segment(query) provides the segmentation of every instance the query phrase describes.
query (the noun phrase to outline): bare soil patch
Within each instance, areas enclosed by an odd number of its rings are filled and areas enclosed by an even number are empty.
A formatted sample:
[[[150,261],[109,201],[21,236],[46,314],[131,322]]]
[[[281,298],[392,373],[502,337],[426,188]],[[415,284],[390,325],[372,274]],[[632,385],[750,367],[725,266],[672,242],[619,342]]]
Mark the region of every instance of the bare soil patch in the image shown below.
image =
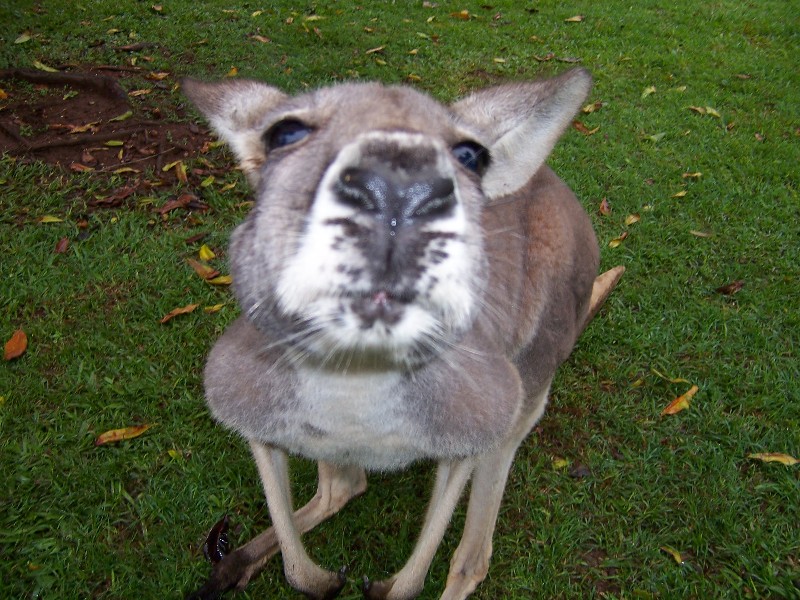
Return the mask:
[[[39,160],[76,172],[89,171],[101,174],[119,174],[130,179],[131,194],[145,178],[150,188],[159,181],[172,184],[194,174],[168,168],[171,164],[191,158],[207,150],[212,139],[208,131],[186,120],[184,102],[175,91],[175,81],[168,73],[155,73],[134,67],[91,66],[73,68],[53,73],[31,69],[11,69],[0,71],[0,88],[4,93],[0,98],[0,153],[11,155],[23,161]]]

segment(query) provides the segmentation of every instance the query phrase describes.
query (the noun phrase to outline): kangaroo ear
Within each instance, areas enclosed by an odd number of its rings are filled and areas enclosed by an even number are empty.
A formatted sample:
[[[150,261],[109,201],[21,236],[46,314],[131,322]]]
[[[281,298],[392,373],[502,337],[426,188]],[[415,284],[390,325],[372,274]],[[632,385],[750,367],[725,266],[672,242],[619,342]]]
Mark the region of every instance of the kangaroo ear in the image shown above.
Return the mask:
[[[451,108],[467,127],[479,133],[489,150],[491,162],[483,180],[484,193],[491,199],[511,194],[521,188],[539,169],[588,94],[591,87],[591,77],[585,69],[573,69],[557,77],[533,82],[502,85],[476,92],[453,104]]]
[[[258,185],[259,169],[266,159],[266,153],[263,142],[263,117],[288,97],[284,93],[273,87],[259,82],[248,80],[229,80],[212,83],[204,82],[190,78],[182,78],[181,87],[186,96],[207,119],[218,136],[229,145],[235,154],[243,171],[254,188]]]

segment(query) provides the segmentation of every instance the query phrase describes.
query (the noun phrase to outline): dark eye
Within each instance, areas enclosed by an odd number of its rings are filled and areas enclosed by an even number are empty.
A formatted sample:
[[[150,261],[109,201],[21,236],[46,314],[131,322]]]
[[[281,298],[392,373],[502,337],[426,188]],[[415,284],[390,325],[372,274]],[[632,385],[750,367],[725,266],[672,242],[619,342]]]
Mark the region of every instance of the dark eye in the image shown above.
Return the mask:
[[[312,129],[311,127],[296,119],[286,119],[275,124],[264,135],[265,142],[268,150],[272,150],[293,144],[303,139],[311,133]]]
[[[487,149],[479,144],[470,141],[466,141],[455,145],[452,148],[453,155],[463,166],[479,175],[483,175],[489,164],[489,154]]]

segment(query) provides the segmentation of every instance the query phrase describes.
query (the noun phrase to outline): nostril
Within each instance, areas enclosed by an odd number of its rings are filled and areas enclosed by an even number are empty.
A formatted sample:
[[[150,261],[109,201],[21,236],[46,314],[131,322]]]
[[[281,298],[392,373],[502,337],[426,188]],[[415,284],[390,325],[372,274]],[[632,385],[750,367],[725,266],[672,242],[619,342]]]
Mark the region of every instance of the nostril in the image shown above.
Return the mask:
[[[456,204],[453,181],[448,178],[436,178],[428,181],[415,183],[407,189],[408,204],[405,213],[411,217],[437,217],[446,215]]]
[[[381,176],[368,170],[354,168],[350,168],[343,171],[335,186],[335,191],[340,202],[352,207],[372,212],[380,210],[385,206],[388,193],[388,184]]]

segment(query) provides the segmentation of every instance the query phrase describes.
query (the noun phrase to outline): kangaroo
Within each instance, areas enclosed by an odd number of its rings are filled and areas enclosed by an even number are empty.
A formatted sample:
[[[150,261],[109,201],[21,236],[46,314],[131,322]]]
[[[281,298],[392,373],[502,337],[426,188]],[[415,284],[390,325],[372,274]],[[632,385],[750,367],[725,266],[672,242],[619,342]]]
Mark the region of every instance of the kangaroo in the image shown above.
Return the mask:
[[[248,439],[263,486],[273,526],[214,565],[210,579],[190,598],[211,599],[230,589],[242,590],[274,553],[281,551],[287,583],[310,599],[333,599],[347,582],[347,572],[322,569],[308,555],[299,537],[366,490],[366,470],[392,471],[424,459],[437,461],[435,482],[417,544],[403,569],[384,581],[363,580],[363,593],[367,599],[401,600],[417,597],[466,483],[471,482],[465,526],[441,598],[465,599],[487,575],[495,525],[508,473],[518,446],[543,414],[553,375],[622,274],[622,266],[597,277],[599,248],[588,217],[570,189],[543,163],[591,89],[591,76],[579,68],[549,80],[498,85],[445,105],[410,87],[362,83],[341,84],[292,97],[262,82],[239,80],[210,83],[184,78],[183,91],[232,149],[255,194],[255,206],[231,237],[230,254],[233,288],[243,313],[212,347],[205,371],[206,398],[214,419]],[[318,490],[312,501],[295,512],[292,505],[287,460],[289,454],[318,461]]]

